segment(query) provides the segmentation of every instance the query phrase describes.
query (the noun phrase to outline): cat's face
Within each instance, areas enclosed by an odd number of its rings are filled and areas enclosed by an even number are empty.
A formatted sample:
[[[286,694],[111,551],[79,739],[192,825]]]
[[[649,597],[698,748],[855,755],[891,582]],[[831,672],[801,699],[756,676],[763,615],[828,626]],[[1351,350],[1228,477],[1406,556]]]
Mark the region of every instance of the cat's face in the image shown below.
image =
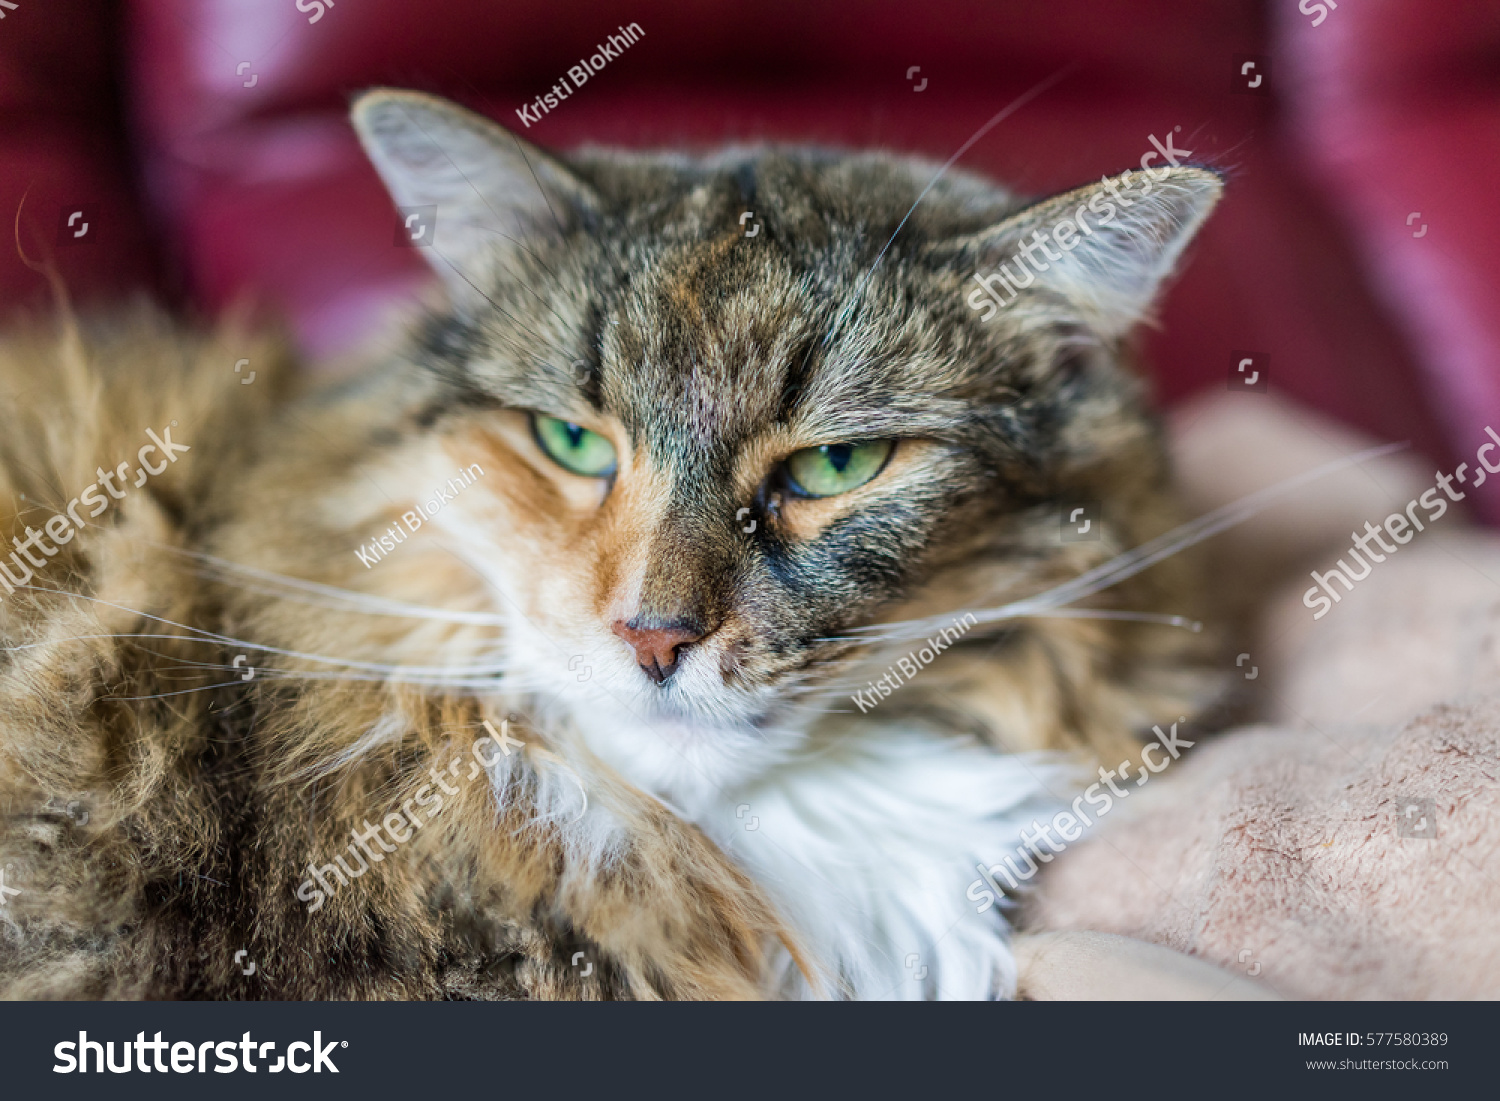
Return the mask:
[[[582,727],[596,750],[648,786],[670,794],[741,779],[770,763],[828,710],[856,710],[846,697],[911,647],[869,648],[846,633],[877,621],[992,604],[1026,576],[1044,577],[1057,550],[1056,501],[1099,496],[1103,485],[1158,482],[1160,458],[1134,382],[1113,363],[1114,342],[1146,305],[1160,275],[1131,274],[1128,315],[1073,292],[1091,262],[1111,280],[1145,225],[1178,250],[1217,193],[1217,180],[1194,171],[1158,187],[1155,219],[1100,245],[1100,254],[987,324],[965,303],[970,275],[1049,216],[969,178],[946,179],[929,193],[882,257],[882,250],[933,174],[933,166],[889,158],[733,151],[708,162],[598,154],[563,164],[491,125],[427,97],[375,92],[355,108],[362,138],[400,204],[438,206],[432,261],[450,285],[456,312],[428,322],[418,358],[450,383],[448,447],[456,467],[478,462],[485,475],[441,513],[440,523],[497,593],[507,616],[506,650],[517,679]]]

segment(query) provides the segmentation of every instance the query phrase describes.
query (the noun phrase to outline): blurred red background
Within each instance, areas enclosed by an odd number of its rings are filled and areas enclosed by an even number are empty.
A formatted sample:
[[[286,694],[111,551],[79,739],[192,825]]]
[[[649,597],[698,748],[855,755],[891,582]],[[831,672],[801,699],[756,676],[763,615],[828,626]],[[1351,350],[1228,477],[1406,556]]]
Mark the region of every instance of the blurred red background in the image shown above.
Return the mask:
[[[19,0],[0,22],[0,207],[13,216],[28,256],[53,260],[77,300],[112,298],[143,286],[175,305],[210,314],[242,296],[285,314],[310,353],[331,354],[363,339],[427,277],[417,251],[393,246],[393,212],[344,119],[349,96],[377,83],[430,90],[479,108],[543,145],[700,146],[726,140],[811,141],[914,152],[944,161],[1003,105],[1073,62],[1067,77],[992,130],[959,163],[1029,192],[1059,189],[1137,164],[1155,135],[1228,172],[1230,187],[1144,342],[1164,400],[1227,386],[1239,351],[1265,356],[1271,387],[1384,439],[1408,439],[1447,469],[1482,441],[1484,425],[1500,421],[1500,212],[1492,201],[1500,158],[1500,1],[1441,6],[1412,0],[1233,2],[1226,0],[856,3],[472,0]],[[622,25],[636,23],[645,36],[529,129],[515,115]],[[0,257],[0,296],[6,308],[46,308],[47,282],[8,247]],[[1500,496],[1474,502],[1500,520]]]

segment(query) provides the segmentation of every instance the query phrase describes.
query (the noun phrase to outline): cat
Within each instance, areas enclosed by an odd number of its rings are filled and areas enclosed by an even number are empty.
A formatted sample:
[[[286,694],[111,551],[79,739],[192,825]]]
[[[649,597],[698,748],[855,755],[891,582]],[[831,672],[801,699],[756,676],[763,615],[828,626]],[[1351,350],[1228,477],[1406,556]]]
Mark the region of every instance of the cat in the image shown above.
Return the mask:
[[[1181,519],[1159,426],[1127,342],[1223,189],[1217,173],[1186,165],[1153,172],[1148,194],[1089,232],[987,321],[964,302],[973,278],[1110,187],[1147,182],[1134,171],[1039,202],[911,157],[802,148],[728,148],[703,157],[588,149],[557,157],[457,105],[420,93],[374,89],[353,102],[353,127],[397,206],[435,211],[427,257],[446,292],[402,347],[330,382],[314,382],[276,333],[234,316],[205,331],[144,308],[17,327],[1,345],[0,537],[11,536],[0,618],[0,858],[13,892],[0,912],[0,994],[12,998],[1005,998],[1017,985],[1005,916],[964,896],[975,869],[1015,851],[1026,823],[1076,795],[1074,761],[1131,757],[1151,725],[1201,713],[1218,694],[1213,638],[1149,618],[1197,613],[1204,598],[1193,554],[1175,555],[1083,602],[1118,618],[1033,613],[999,620],[971,614],[1048,591],[1171,529]],[[1062,507],[1097,501],[1095,538],[1064,541]],[[143,446],[167,427],[175,436],[170,464]]]

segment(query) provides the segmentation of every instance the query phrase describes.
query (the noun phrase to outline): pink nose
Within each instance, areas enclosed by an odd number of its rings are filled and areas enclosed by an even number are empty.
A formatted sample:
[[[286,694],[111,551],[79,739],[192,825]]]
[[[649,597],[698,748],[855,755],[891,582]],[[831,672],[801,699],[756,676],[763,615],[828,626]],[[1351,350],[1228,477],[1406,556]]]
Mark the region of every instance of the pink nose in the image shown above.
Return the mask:
[[[705,633],[694,625],[682,620],[672,621],[660,626],[640,627],[638,619],[628,622],[618,619],[612,626],[613,631],[630,645],[643,672],[659,685],[665,682],[677,669],[679,651],[702,639]]]

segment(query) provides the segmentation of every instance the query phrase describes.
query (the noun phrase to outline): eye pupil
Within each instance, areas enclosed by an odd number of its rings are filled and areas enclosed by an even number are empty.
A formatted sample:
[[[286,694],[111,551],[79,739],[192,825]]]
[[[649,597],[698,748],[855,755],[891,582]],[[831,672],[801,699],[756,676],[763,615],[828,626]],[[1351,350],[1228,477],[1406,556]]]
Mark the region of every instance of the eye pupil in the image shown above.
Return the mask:
[[[895,440],[877,440],[863,443],[838,443],[818,445],[795,452],[786,459],[786,472],[797,492],[808,496],[819,497],[835,496],[865,484],[879,474],[894,449]]]
[[[533,412],[531,421],[533,435],[541,450],[555,462],[572,473],[590,477],[609,477],[614,473],[616,462],[615,449],[603,436],[578,424]]]

